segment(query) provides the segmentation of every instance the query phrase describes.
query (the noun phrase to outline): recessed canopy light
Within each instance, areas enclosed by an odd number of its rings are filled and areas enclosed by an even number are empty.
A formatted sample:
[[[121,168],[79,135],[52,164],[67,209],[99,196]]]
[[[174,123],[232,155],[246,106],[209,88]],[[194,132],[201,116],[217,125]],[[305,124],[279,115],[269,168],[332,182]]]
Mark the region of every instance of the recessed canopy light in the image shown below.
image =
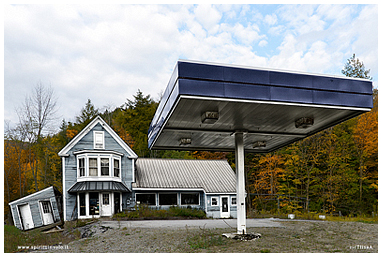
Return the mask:
[[[257,141],[253,143],[253,148],[266,147],[266,141]]]
[[[207,124],[214,124],[219,118],[219,114],[218,112],[208,111],[204,113],[203,113],[201,117],[201,119],[202,123]]]
[[[314,119],[310,117],[303,117],[295,121],[295,126],[296,128],[305,129],[311,127],[314,123]]]
[[[182,145],[187,145],[191,144],[191,138],[182,138],[179,140],[179,144]]]

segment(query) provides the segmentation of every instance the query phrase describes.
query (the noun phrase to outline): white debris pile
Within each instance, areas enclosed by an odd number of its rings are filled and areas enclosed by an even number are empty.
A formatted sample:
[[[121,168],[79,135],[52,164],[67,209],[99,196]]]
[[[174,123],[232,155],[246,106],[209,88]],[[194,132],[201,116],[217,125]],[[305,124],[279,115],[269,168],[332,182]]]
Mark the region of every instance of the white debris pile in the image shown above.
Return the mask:
[[[235,233],[225,233],[221,235],[224,237],[229,238],[231,239],[244,241],[255,240],[259,238],[261,238],[261,234],[257,233],[238,234]]]

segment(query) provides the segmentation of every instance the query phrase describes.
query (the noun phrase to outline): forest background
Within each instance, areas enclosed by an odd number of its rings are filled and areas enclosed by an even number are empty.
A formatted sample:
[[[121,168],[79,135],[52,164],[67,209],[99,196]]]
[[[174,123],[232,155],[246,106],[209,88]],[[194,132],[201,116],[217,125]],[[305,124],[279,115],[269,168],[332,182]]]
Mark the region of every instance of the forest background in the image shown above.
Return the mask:
[[[373,93],[374,106],[371,111],[271,153],[265,154],[245,154],[245,169],[248,212],[288,213],[308,212],[347,216],[372,215],[378,214],[378,91],[374,88]],[[53,185],[62,192],[62,162],[57,153],[96,116],[100,115],[135,152],[141,157],[188,159],[227,159],[235,171],[234,153],[222,152],[178,151],[165,151],[149,150],[147,143],[147,132],[158,104],[150,95],[145,95],[139,89],[132,100],[128,99],[125,104],[113,110],[107,109],[101,112],[89,99],[73,122],[62,121],[58,133],[50,134],[44,132],[54,118],[56,111],[54,91],[38,83],[31,96],[25,99],[25,104],[18,109],[19,122],[15,128],[5,125],[4,144],[4,219],[10,218],[9,202]],[[349,77],[372,79],[369,75],[370,70],[366,70],[363,63],[353,55],[343,67],[342,73]]]

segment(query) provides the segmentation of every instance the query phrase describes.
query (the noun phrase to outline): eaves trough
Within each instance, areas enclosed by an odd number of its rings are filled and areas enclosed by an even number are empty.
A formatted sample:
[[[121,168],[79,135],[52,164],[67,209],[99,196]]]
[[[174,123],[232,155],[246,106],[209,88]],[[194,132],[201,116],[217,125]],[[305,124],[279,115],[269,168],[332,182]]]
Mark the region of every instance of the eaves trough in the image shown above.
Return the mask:
[[[372,82],[368,80],[352,78],[257,68],[181,60],[177,63],[148,131],[148,143],[150,149],[228,151],[235,151],[235,140],[233,135],[237,132],[243,132],[245,152],[261,153],[270,152],[371,110],[373,105],[372,88]]]

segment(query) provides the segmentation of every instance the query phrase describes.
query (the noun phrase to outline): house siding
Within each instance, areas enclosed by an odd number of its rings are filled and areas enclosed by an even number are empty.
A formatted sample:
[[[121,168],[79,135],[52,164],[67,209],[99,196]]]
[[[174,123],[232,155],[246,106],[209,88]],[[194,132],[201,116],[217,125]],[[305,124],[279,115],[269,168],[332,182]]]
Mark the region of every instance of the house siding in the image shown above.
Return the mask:
[[[207,194],[206,198],[206,202],[207,202],[205,211],[208,218],[209,217],[216,218],[220,218],[221,216],[221,204],[220,200],[221,194]],[[232,198],[237,196],[235,195],[237,194],[229,194],[227,195],[222,195],[225,196],[229,196],[229,205],[230,217],[235,218],[237,218],[237,207],[236,205],[232,205]],[[212,197],[218,197],[218,204],[217,206],[213,206],[211,205],[212,199]]]
[[[74,152],[85,150],[90,150],[99,152],[100,155],[105,150],[109,151],[113,151],[124,154],[121,158],[121,180],[124,185],[131,190],[131,185],[133,177],[132,171],[132,167],[134,159],[129,159],[130,155],[106,130],[99,122],[93,128],[88,130],[87,134],[72,147],[67,153],[69,156],[65,157],[65,191],[64,191],[66,198],[65,202],[66,210],[66,215],[65,220],[71,220],[77,217],[76,198],[76,194],[70,194],[67,192],[77,181],[77,158]],[[105,148],[101,150],[94,150],[93,135],[93,131],[104,131],[104,138]],[[126,193],[122,193],[122,207],[131,196]]]

